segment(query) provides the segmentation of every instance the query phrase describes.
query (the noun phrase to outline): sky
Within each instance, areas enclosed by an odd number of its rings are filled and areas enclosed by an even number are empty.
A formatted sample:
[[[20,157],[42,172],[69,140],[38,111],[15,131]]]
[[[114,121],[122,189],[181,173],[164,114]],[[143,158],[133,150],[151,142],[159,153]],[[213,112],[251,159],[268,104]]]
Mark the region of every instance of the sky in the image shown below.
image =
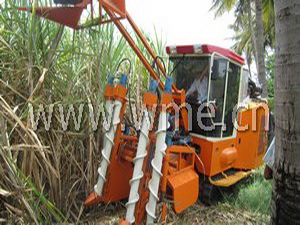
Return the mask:
[[[233,36],[234,32],[227,27],[235,21],[233,13],[225,13],[222,17],[214,18],[214,11],[210,11],[212,4],[212,0],[141,0],[126,0],[126,9],[138,26],[146,32],[151,34],[154,38],[155,34],[154,27],[162,37],[164,42],[168,45],[195,44],[212,44],[222,47],[229,48],[233,45],[233,41],[229,38]],[[0,0],[1,4],[5,0]]]
[[[153,0],[149,1],[143,0],[126,0],[126,7],[128,12],[139,27],[154,36],[155,32],[153,27],[157,30],[158,34],[162,35],[164,41],[169,45],[194,44],[212,44],[222,47],[229,48],[233,45],[233,41],[229,38],[233,36],[234,32],[227,27],[234,22],[234,17],[233,12],[229,13],[225,13],[222,17],[216,18],[214,16],[214,12],[210,10],[212,4],[212,0]]]

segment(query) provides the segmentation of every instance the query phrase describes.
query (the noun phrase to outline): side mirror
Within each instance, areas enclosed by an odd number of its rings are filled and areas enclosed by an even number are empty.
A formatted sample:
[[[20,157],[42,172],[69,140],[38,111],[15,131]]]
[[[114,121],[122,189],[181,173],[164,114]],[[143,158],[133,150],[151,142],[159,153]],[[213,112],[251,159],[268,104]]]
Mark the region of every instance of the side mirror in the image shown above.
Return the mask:
[[[256,84],[252,79],[249,79],[249,84],[248,84],[249,86],[250,98],[255,98],[259,97],[262,93],[262,88],[260,84]]]
[[[262,93],[262,87],[260,86],[256,86],[252,91],[252,96],[256,98],[260,96]]]

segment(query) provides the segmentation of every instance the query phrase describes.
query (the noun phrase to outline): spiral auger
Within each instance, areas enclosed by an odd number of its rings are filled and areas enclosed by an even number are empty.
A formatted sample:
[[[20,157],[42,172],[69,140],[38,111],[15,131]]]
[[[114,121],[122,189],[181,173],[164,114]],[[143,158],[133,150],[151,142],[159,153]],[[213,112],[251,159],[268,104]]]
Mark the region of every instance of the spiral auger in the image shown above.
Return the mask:
[[[94,187],[94,190],[98,196],[102,196],[103,187],[106,180],[106,177],[107,169],[109,165],[111,152],[114,145],[114,140],[116,131],[118,126],[120,122],[120,117],[121,109],[123,104],[121,100],[116,99],[113,104],[112,122],[110,123],[109,127],[108,132],[105,133],[103,141],[103,148],[101,152],[102,156],[102,160],[99,168],[98,169],[98,179],[97,183]],[[120,81],[120,85],[126,85],[127,81],[127,75],[123,74]]]
[[[142,170],[144,159],[147,155],[147,153],[146,149],[149,142],[149,137],[148,137],[150,126],[150,118],[151,116],[147,110],[145,110],[144,113],[143,120],[143,124],[141,130],[136,157],[134,159],[134,165],[135,163],[134,169],[133,176],[130,182],[131,187],[128,201],[126,205],[127,209],[126,216],[126,220],[131,224],[135,222],[134,214],[135,208],[136,203],[139,201],[139,196],[138,192],[140,180],[143,178],[144,174]]]
[[[151,163],[152,169],[152,176],[148,186],[150,194],[148,202],[146,206],[147,218],[147,224],[152,224],[156,218],[155,214],[157,201],[159,200],[158,194],[160,179],[162,175],[161,171],[162,167],[163,159],[167,148],[166,141],[166,137],[168,125],[168,113],[166,109],[167,105],[171,102],[172,98],[171,90],[172,80],[169,76],[166,80],[165,88],[164,92],[162,96],[161,105],[161,111],[159,116],[159,120],[158,129],[156,133],[156,148],[154,157]]]
[[[166,137],[166,133],[168,125],[167,122],[167,118],[168,114],[166,112],[162,112],[160,113],[159,124],[159,128],[157,132],[156,133],[156,150],[155,155],[151,163],[152,169],[153,169],[152,174],[152,178],[149,183],[149,189],[150,193],[149,200],[148,204],[146,206],[146,210],[148,215],[147,220],[147,224],[151,224],[156,218],[155,216],[156,204],[159,199],[158,195],[158,191],[160,179],[162,175],[161,171],[163,158],[165,156],[165,152],[167,148],[167,146],[165,142]]]
[[[106,173],[108,166],[110,162],[110,156],[112,148],[114,144],[114,139],[118,124],[120,123],[120,117],[119,119],[121,109],[122,107],[122,102],[121,102],[117,100],[114,103],[114,108],[113,112],[112,123],[107,133],[105,133],[103,143],[105,144],[101,152],[102,156],[101,166],[98,169],[98,175],[99,173],[98,181],[94,188],[95,192],[100,196],[102,195],[103,186],[106,180]]]
[[[114,111],[113,110],[114,104],[113,96],[114,98],[114,81],[115,77],[114,75],[110,75],[108,79],[107,85],[105,86],[104,95],[105,99],[104,108],[104,115],[103,128],[103,132],[106,133],[109,131],[111,124],[111,120],[112,116],[110,112]]]
[[[143,166],[144,160],[147,155],[147,147],[149,143],[149,133],[153,119],[153,113],[151,107],[151,105],[147,104],[147,100],[145,95],[144,100],[144,104],[148,107],[144,109],[142,123],[136,156],[134,159],[134,167],[133,176],[130,182],[131,187],[128,201],[126,205],[127,209],[126,216],[126,221],[132,224],[136,221],[134,215],[136,203],[138,202],[140,197],[138,192],[139,188],[140,181],[144,175],[143,170]],[[153,79],[150,84],[149,90],[149,94],[151,95],[155,103],[157,98],[155,93],[158,83]],[[149,95],[146,97],[150,97]]]

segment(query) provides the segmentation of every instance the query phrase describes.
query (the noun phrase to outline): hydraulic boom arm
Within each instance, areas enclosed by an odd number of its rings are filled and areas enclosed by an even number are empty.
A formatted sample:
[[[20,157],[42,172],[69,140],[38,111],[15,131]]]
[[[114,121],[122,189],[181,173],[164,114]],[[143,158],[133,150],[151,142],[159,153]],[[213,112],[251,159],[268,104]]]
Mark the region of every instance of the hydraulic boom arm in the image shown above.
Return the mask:
[[[151,58],[157,62],[158,68],[164,76],[166,76],[166,72],[161,62],[157,60],[157,56],[138,27],[132,19],[128,13],[125,8],[125,0],[99,0],[99,12],[100,16],[94,19],[94,15],[93,0],[84,0],[80,1],[70,0],[57,0],[54,2],[61,3],[69,3],[71,2],[78,3],[71,7],[70,6],[54,7],[42,7],[34,9],[30,8],[19,8],[23,11],[35,12],[39,16],[56,22],[74,29],[81,29],[106,23],[113,22],[131,47],[139,58],[145,67],[148,71],[151,77],[158,82],[160,89],[163,90],[164,86],[157,72],[152,68],[151,64],[141,50],[135,43],[135,42],[130,34],[124,26],[121,21],[121,19],[127,19],[132,29],[137,36],[143,44],[147,52],[151,57]],[[83,10],[88,8],[90,5],[91,17],[91,21],[85,23],[81,25],[79,23]],[[103,11],[107,13],[110,18],[105,20],[103,15]],[[179,92],[173,83],[172,88],[174,93]]]

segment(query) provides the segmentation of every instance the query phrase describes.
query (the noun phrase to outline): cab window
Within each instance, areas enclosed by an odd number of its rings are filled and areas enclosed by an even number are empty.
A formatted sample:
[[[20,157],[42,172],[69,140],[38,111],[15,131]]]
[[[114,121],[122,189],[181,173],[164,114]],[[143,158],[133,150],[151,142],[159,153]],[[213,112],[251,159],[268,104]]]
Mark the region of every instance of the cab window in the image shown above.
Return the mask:
[[[204,57],[182,57],[170,58],[173,63],[174,67],[176,67],[175,72],[175,84],[178,89],[184,89],[186,92],[186,101],[190,103],[196,104],[200,104],[207,101],[208,90],[209,76],[209,72],[210,58],[206,56]]]
[[[213,118],[214,122],[217,123],[221,123],[222,121],[222,116],[224,104],[224,100],[226,84],[226,79],[228,60],[226,59],[220,58],[216,58],[214,61],[212,69],[210,86],[209,91],[209,102],[212,103],[215,108],[215,118]]]
[[[234,128],[234,120],[233,111],[235,107],[236,107],[238,103],[239,89],[240,84],[241,68],[240,66],[233,63],[229,63],[228,76],[228,82],[226,94],[225,112],[224,119],[224,124],[223,137],[228,137],[232,136]]]

